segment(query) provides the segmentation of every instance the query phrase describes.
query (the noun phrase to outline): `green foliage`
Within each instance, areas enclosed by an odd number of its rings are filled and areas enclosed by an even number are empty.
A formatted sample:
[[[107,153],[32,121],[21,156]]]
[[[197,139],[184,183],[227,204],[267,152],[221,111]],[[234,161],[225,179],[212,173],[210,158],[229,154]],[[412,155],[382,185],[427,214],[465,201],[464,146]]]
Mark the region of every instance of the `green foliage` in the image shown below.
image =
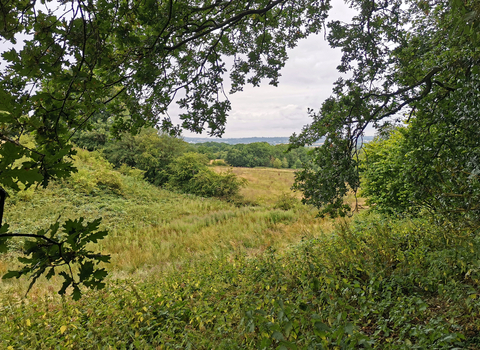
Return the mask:
[[[279,169],[282,168],[282,161],[280,159],[276,158],[272,161],[272,166],[275,168]]]
[[[299,200],[294,196],[292,194],[284,193],[278,198],[278,199],[274,205],[274,209],[278,209],[285,210],[285,211],[290,210],[294,208],[299,204]]]
[[[137,179],[143,179],[145,171],[127,166],[126,164],[122,164],[118,170],[121,174]]]
[[[318,112],[310,111],[314,121],[291,139],[292,147],[313,143],[325,136],[324,144],[313,151],[315,165],[299,173],[296,187],[304,192],[306,201],[322,209],[322,213],[345,214],[350,210],[344,206],[342,198],[348,193],[361,187],[358,169],[361,165],[359,155],[364,132],[370,125],[380,130],[407,119],[409,127],[401,146],[405,161],[398,176],[403,178],[392,182],[392,195],[387,194],[387,180],[382,184],[382,198],[374,198],[385,210],[387,196],[393,198],[391,211],[408,208],[425,207],[451,219],[465,218],[472,223],[479,217],[477,204],[478,178],[478,98],[475,93],[480,87],[479,51],[475,49],[480,43],[480,38],[477,34],[480,27],[480,15],[476,1],[405,2],[400,0],[390,1],[381,7],[375,2],[356,0],[350,3],[357,12],[351,23],[333,21],[328,24],[330,31],[328,39],[331,46],[341,48],[344,55],[338,70],[349,74],[348,78],[339,79],[335,84],[332,97],[326,100]],[[393,155],[385,158],[385,176],[391,176],[386,169],[388,162],[394,163],[398,170],[399,161]],[[404,184],[412,184],[405,192],[400,188]]]
[[[303,165],[303,169],[295,174],[295,182],[293,188],[303,192],[304,198],[301,200],[306,204],[311,204],[322,209],[319,214],[321,217],[327,213],[334,217],[338,215],[343,217],[350,212],[350,206],[344,203],[344,197],[353,189],[357,189],[359,185],[359,177],[357,169],[357,159],[344,156],[349,152],[349,141],[337,139],[327,140],[328,147],[323,146],[312,151],[312,161]]]
[[[62,182],[72,187],[74,190],[88,194],[93,194],[100,191],[110,191],[114,193],[120,194],[123,192],[124,186],[123,180],[118,172],[113,170],[113,165],[103,158],[99,153],[95,152],[91,153],[83,150],[78,150],[78,158],[82,159],[81,166],[77,166],[78,171],[72,175],[72,177]]]
[[[397,128],[385,139],[379,139],[365,146],[362,192],[378,211],[392,213],[416,213],[422,209],[455,222],[459,225],[479,227],[479,207],[475,204],[480,198],[480,187],[476,161],[479,157],[480,145],[476,136],[477,131],[469,128],[460,121],[452,124],[445,113],[444,120],[431,127],[428,135],[423,135],[423,124],[416,120],[406,128]]]
[[[201,171],[207,169],[208,160],[206,156],[192,152],[188,152],[183,155],[175,159],[168,167],[168,176],[169,186],[174,187],[180,188],[185,186],[191,180]]]
[[[228,151],[232,146],[229,144],[221,142],[206,142],[202,143],[198,143],[193,145],[196,149],[198,153],[205,154],[210,160],[221,159],[225,159],[226,155]]]
[[[230,165],[236,167],[276,167],[272,164],[277,157],[281,162],[281,167],[286,168],[292,167],[296,164],[300,168],[302,163],[308,161],[307,148],[301,147],[289,151],[287,145],[271,145],[265,142],[255,142],[247,144],[241,144],[231,145],[223,143],[207,142],[208,143],[196,144],[197,152],[207,155],[211,159],[223,158]]]
[[[102,153],[106,159],[118,168],[124,164],[144,171],[144,177],[150,182],[156,185],[162,185],[169,180],[165,176],[165,171],[167,167],[173,160],[189,150],[189,145],[181,139],[159,132],[153,128],[148,129],[142,129],[138,135],[123,134],[120,139],[107,142],[102,149]]]
[[[190,193],[205,197],[214,197],[228,199],[233,199],[239,196],[239,190],[246,185],[246,179],[238,179],[236,175],[230,172],[220,173],[216,173],[208,169],[204,169],[194,176],[190,182],[187,192]]]
[[[177,271],[157,276],[151,281],[118,280],[109,284],[104,290],[90,292],[78,302],[63,303],[47,298],[29,302],[16,302],[14,298],[0,299],[0,312],[5,331],[0,333],[0,341],[6,346],[44,349],[70,346],[74,348],[93,349],[103,345],[149,349],[161,348],[236,349],[284,348],[289,349],[327,349],[336,347],[346,349],[445,349],[460,348],[473,349],[479,346],[477,332],[480,322],[480,305],[478,291],[480,272],[477,259],[480,252],[480,240],[474,235],[464,237],[464,232],[440,229],[426,220],[398,221],[380,215],[358,216],[351,226],[341,224],[334,234],[312,239],[307,238],[284,253],[269,249],[253,257],[238,254],[181,266]]]
[[[213,160],[210,164],[210,165],[215,166],[228,166],[228,164],[222,159],[215,159],[217,160]]]
[[[413,192],[415,191],[415,184],[406,180],[405,172],[410,166],[406,164],[411,161],[408,156],[407,152],[402,145],[406,129],[399,129],[393,131],[386,139],[378,137],[364,146],[364,160],[362,166],[362,188],[361,195],[367,198],[367,204],[371,205],[377,211],[391,214],[414,213],[419,210],[419,203],[414,200]]]
[[[171,163],[165,173],[168,179],[167,188],[175,189],[184,192],[194,194],[205,197],[216,197],[228,199],[232,199],[238,195],[240,188],[244,186],[246,182],[242,179],[238,179],[235,175],[230,172],[219,174],[214,172],[207,167],[208,161],[207,157],[197,153],[189,152],[177,158]]]
[[[79,129],[72,135],[71,140],[75,145],[86,150],[91,151],[99,150],[105,146],[107,142],[111,140],[113,136],[111,132],[113,119],[109,114],[100,112],[95,114],[90,118],[90,122],[85,129]]]
[[[107,231],[99,231],[100,219],[84,223],[84,218],[77,220],[68,220],[61,226],[63,230],[59,231],[60,225],[58,221],[50,226],[47,230],[41,230],[34,234],[28,234],[10,233],[8,223],[2,226],[0,234],[0,252],[7,252],[7,240],[13,237],[25,237],[34,239],[24,242],[24,257],[19,257],[18,261],[24,265],[20,270],[10,270],[2,277],[3,279],[16,278],[26,275],[30,277],[31,281],[28,292],[40,276],[44,274],[48,280],[58,273],[64,280],[62,287],[58,293],[64,295],[69,287],[73,287],[72,296],[75,301],[81,297],[80,285],[90,288],[101,289],[106,285],[102,282],[108,274],[104,268],[99,268],[99,264],[109,262],[111,256],[95,253],[85,247],[90,243],[96,243],[107,235]],[[73,272],[74,266],[78,266],[78,272]]]
[[[298,169],[302,167],[302,164],[300,160],[296,160],[293,166],[291,167],[294,169]]]

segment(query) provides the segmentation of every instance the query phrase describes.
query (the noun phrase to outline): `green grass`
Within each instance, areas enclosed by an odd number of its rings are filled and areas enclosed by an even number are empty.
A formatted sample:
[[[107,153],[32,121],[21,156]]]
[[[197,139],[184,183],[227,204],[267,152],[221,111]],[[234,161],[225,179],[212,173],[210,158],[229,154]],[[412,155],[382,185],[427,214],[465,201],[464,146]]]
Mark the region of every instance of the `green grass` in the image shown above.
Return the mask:
[[[444,235],[425,221],[397,222],[376,216],[358,218],[351,226],[338,226],[336,233],[302,241],[281,253],[271,248],[251,258],[241,253],[198,262],[185,263],[174,271],[159,273],[144,281],[124,280],[112,281],[105,290],[88,293],[81,301],[62,300],[52,294],[41,297],[3,299],[1,307],[5,332],[0,335],[3,344],[17,348],[49,349],[54,347],[80,349],[114,348],[171,349],[358,349],[366,348],[385,349],[428,349],[479,348],[480,302],[478,294],[479,273],[478,266],[468,265],[479,259],[480,239],[472,237],[467,241],[456,235]]]
[[[304,236],[313,237],[322,233],[321,225],[326,231],[332,227],[329,222],[315,218],[316,211],[297,203],[288,210],[273,209],[269,206],[246,206],[238,207],[234,204],[210,198],[203,198],[163,190],[142,180],[139,172],[123,169],[123,174],[116,171],[97,154],[80,150],[76,162],[79,171],[67,181],[53,184],[46,189],[29,190],[25,193],[21,193],[8,200],[5,218],[14,232],[33,233],[59,218],[63,220],[82,216],[89,220],[102,217],[102,226],[109,230],[109,235],[94,248],[112,256],[111,263],[107,267],[112,277],[145,278],[160,271],[169,270],[184,263],[241,253],[252,255],[260,253],[269,247],[281,248],[298,241]],[[17,293],[27,289],[28,280],[0,281],[0,289]],[[2,259],[0,263],[0,275],[16,265],[11,253],[9,258]],[[31,292],[41,294],[45,288],[51,288],[52,282],[41,281]],[[282,185],[283,192],[289,192],[289,185]],[[53,280],[54,285],[59,281]]]
[[[273,206],[282,194],[291,192],[290,188],[293,184],[294,178],[294,170],[288,169],[260,168],[229,167],[228,169],[236,175],[247,180],[249,185],[240,191],[246,200],[266,206]],[[225,167],[218,166],[213,169],[218,172],[225,171]],[[296,198],[300,199],[301,197],[300,193],[292,193]]]
[[[85,176],[32,193],[24,193],[12,199],[6,219],[19,230],[28,231],[45,225],[61,213],[63,218],[82,215],[91,218],[102,216],[111,233],[99,246],[103,252],[112,254],[111,276],[104,290],[87,292],[78,302],[57,296],[58,284],[42,282],[24,299],[27,281],[2,281],[0,303],[0,349],[351,349],[476,349],[480,347],[480,240],[475,232],[458,231],[451,224],[440,226],[425,219],[400,220],[364,212],[349,221],[315,220],[315,211],[295,203],[289,210],[274,209],[278,200],[260,193],[257,206],[236,207],[234,204],[164,191],[147,184],[136,176],[108,176],[113,170],[84,154],[81,167],[92,172],[103,172],[104,182]],[[269,178],[262,169],[249,169],[250,178],[257,172],[259,180],[249,184],[255,189]],[[15,248],[1,259],[0,274],[13,264],[16,253]],[[289,193],[287,184],[277,193]]]

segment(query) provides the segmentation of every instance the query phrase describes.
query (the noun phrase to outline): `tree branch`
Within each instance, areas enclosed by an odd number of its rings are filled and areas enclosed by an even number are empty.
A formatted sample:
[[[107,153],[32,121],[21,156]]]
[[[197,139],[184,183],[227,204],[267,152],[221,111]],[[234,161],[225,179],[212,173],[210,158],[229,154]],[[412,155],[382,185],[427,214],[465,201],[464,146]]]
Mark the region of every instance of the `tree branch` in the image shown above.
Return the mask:
[[[42,239],[52,244],[60,246],[63,244],[43,235],[30,234],[14,233],[9,233],[7,234],[0,234],[0,238],[4,238],[23,237],[34,238],[38,239]]]

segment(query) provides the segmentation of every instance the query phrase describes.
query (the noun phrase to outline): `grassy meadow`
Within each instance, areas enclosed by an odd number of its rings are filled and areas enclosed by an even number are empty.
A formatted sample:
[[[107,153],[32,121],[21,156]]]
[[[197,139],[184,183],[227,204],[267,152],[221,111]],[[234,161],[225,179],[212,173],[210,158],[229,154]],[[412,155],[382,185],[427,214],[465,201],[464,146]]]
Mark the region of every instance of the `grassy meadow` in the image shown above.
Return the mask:
[[[247,186],[242,189],[240,193],[245,199],[247,201],[261,205],[268,206],[274,206],[278,200],[282,195],[287,194],[298,199],[301,199],[301,193],[293,193],[290,189],[294,181],[294,170],[290,169],[260,168],[228,167],[217,166],[213,168],[217,172],[230,171],[239,177],[247,180]]]
[[[477,349],[480,345],[480,239],[449,227],[436,225],[424,219],[395,219],[364,211],[349,219],[319,219],[316,210],[300,204],[297,194],[289,192],[294,172],[287,170],[234,168],[230,170],[249,181],[242,193],[244,199],[232,203],[166,191],[146,183],[138,170],[124,168],[116,171],[98,155],[81,151],[76,160],[79,171],[71,179],[54,184],[46,189],[30,190],[8,198],[6,220],[16,232],[28,232],[45,226],[53,220],[83,216],[90,220],[101,216],[110,233],[96,248],[112,256],[106,289],[87,291],[79,302],[57,295],[59,280],[39,281],[27,297],[23,296],[29,283],[25,279],[0,281],[0,349],[448,349]],[[13,242],[9,253],[0,256],[0,275],[15,265],[19,242]]]
[[[315,218],[316,210],[302,205],[290,188],[293,182],[293,171],[285,170],[234,168],[234,173],[248,180],[246,187],[241,190],[247,204],[255,203],[244,207],[243,203],[230,203],[210,198],[204,198],[163,190],[143,180],[139,172],[124,169],[123,174],[114,170],[99,156],[81,150],[75,163],[80,171],[67,181],[53,184],[46,189],[31,190],[17,195],[7,202],[5,218],[15,232],[28,233],[46,226],[60,217],[60,220],[82,216],[89,220],[101,217],[103,227],[109,230],[109,235],[95,247],[113,258],[108,266],[112,278],[145,278],[181,265],[185,263],[237,254],[255,255],[270,247],[281,249],[306,237],[312,238],[333,227],[330,221]],[[0,282],[3,294],[14,292],[20,294],[28,287],[28,281],[9,280]],[[15,252],[11,252],[10,257],[0,262],[0,275],[15,265]],[[52,283],[43,281],[37,284],[30,294],[42,294],[44,287],[53,291]],[[275,209],[276,205],[283,198],[287,198],[289,210]]]

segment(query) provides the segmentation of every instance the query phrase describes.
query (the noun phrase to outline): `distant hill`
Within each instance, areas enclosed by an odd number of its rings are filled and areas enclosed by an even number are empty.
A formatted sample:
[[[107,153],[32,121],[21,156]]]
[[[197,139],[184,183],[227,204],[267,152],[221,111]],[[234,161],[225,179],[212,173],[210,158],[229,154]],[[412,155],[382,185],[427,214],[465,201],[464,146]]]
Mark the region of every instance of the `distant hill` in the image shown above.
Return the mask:
[[[289,144],[289,137],[260,137],[238,138],[206,138],[184,137],[184,140],[189,143],[195,143],[214,142],[232,144],[232,145],[237,144],[248,144],[258,142],[266,142],[272,145],[283,144]]]
[[[285,144],[289,144],[289,137],[261,137],[239,138],[218,138],[198,137],[200,138],[192,137],[184,137],[184,140],[189,143],[197,143],[212,142],[225,143],[233,145],[238,144],[246,144],[258,142],[266,142],[272,145]],[[373,140],[373,136],[364,136],[364,142],[368,142]],[[314,146],[318,146],[323,143],[323,139],[320,139]]]

